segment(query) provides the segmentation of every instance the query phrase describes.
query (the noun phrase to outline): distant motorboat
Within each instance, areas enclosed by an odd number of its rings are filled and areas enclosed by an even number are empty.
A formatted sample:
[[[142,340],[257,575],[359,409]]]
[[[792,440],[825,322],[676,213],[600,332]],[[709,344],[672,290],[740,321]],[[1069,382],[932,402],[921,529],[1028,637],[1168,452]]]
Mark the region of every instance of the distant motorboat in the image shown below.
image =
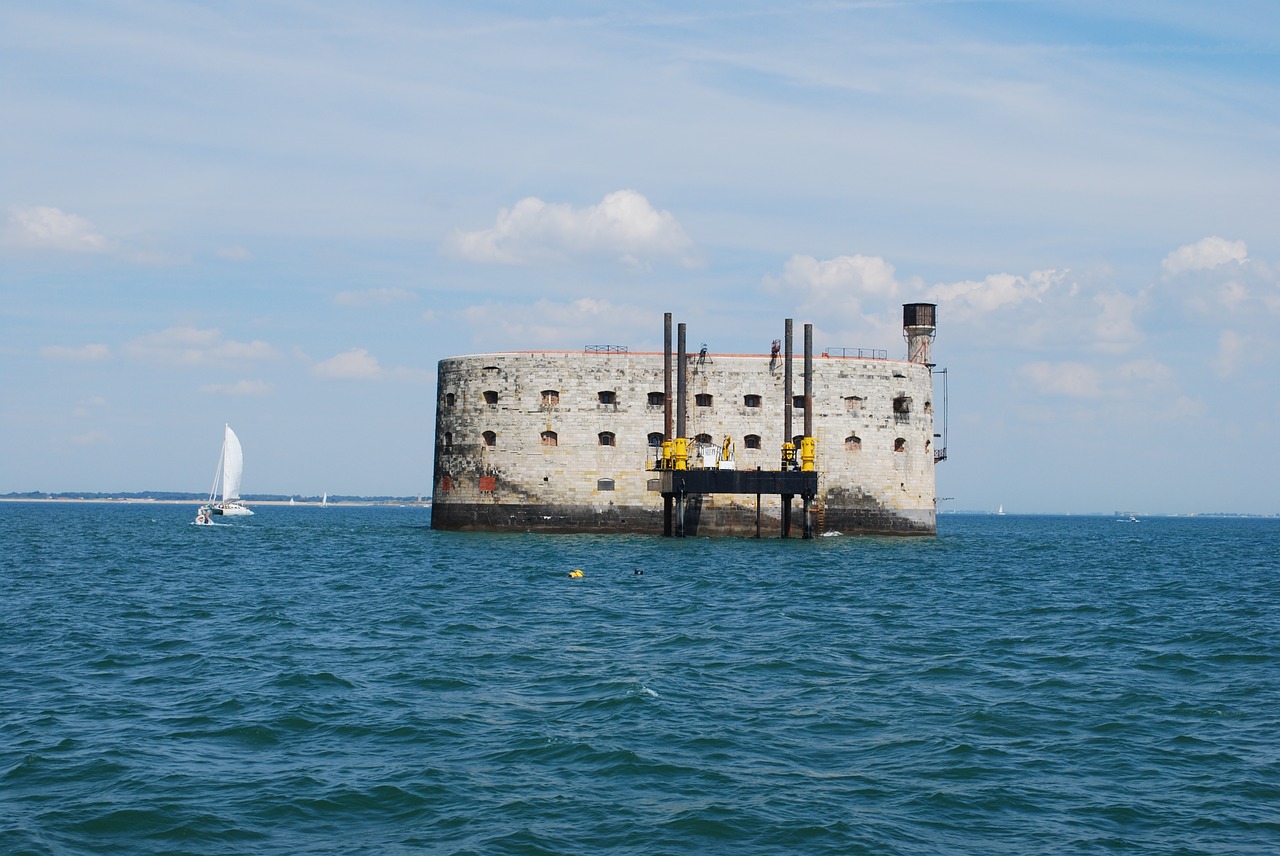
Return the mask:
[[[240,488],[243,471],[243,453],[240,441],[229,425],[226,425],[223,445],[210,494],[206,504],[201,507],[197,514],[196,523],[201,523],[202,516],[205,523],[211,522],[210,517],[214,515],[231,516],[250,516],[254,513],[240,501]]]

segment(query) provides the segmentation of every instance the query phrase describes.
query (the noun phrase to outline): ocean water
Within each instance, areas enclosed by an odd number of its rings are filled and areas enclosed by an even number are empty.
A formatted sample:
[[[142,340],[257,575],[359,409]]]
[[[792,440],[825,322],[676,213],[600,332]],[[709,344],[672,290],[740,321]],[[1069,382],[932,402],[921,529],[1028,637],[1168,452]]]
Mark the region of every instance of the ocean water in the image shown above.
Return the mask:
[[[189,526],[195,506],[0,503],[0,852],[12,854],[803,853],[1280,853],[1280,520],[942,516],[936,539],[826,538],[805,542],[433,533],[426,509],[259,507],[256,517],[217,527]]]

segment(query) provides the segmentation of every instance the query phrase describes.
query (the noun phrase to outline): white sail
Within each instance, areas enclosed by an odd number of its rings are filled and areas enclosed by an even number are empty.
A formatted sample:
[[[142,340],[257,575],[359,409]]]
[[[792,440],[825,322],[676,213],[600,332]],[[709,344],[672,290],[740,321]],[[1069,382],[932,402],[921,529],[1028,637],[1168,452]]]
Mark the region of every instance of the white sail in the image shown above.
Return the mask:
[[[222,489],[222,501],[227,502],[239,499],[241,481],[243,470],[243,454],[241,444],[228,424],[225,433],[223,460]]]

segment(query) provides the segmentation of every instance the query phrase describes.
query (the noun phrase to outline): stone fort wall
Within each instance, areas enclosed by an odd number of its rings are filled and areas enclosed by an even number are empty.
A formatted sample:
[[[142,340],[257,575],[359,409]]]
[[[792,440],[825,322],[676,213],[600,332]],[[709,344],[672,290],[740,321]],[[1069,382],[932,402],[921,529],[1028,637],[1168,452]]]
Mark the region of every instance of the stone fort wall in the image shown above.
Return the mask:
[[[447,358],[439,362],[432,518],[434,528],[492,530],[513,528],[548,531],[662,532],[662,495],[648,489],[657,449],[649,444],[664,431],[663,356],[659,353],[540,352],[479,354]],[[819,492],[812,515],[817,532],[928,534],[935,533],[932,376],[928,366],[904,361],[814,356],[813,396]],[[737,469],[780,469],[783,434],[783,357],[714,354],[702,360],[691,354],[687,378],[687,437],[706,436],[717,450],[727,435],[733,440]],[[702,535],[755,535],[757,497],[715,494],[694,501],[686,516],[686,532]],[[760,497],[761,534],[777,536],[781,499],[776,496]],[[793,395],[803,395],[803,357],[793,357]],[[793,435],[804,433],[803,408],[793,410]],[[799,499],[793,504],[793,532],[801,525]]]

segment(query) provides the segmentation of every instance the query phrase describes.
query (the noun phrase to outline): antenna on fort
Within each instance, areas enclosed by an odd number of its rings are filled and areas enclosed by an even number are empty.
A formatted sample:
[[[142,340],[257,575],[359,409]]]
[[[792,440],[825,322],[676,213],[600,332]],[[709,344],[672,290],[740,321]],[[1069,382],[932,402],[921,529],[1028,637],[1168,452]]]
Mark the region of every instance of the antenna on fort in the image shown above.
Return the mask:
[[[921,303],[903,304],[903,334],[908,346],[908,361],[925,365],[931,368],[935,365],[931,360],[931,345],[936,335],[936,304]]]

